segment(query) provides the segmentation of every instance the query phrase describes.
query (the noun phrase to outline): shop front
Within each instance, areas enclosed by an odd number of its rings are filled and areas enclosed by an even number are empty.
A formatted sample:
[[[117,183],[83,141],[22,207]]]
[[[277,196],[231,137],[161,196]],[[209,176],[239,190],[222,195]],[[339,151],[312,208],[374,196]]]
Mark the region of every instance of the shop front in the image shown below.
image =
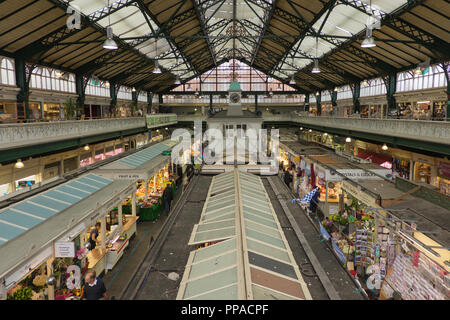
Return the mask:
[[[441,161],[440,162],[438,169],[438,175],[437,179],[440,192],[443,194],[450,196],[450,163]]]

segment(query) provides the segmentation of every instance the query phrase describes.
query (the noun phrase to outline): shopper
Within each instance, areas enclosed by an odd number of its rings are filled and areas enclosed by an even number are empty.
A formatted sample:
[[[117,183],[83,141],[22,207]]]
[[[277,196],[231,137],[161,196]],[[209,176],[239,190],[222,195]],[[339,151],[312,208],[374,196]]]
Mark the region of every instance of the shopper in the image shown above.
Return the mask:
[[[284,173],[284,181],[287,186],[290,187],[290,183],[292,182],[292,178],[290,172],[289,174],[289,170],[286,170]]]
[[[101,227],[101,223],[99,222],[97,222],[93,230],[91,231],[89,240],[90,246],[90,250],[96,249],[95,248],[96,246],[99,241],[98,239],[99,233]]]
[[[107,300],[108,298],[105,285],[101,278],[97,278],[95,270],[89,268],[85,275],[85,281],[83,293],[82,300]]]
[[[163,193],[164,204],[165,206],[165,212],[167,216],[170,210],[171,202],[173,198],[172,188],[171,184],[167,184],[167,185]]]

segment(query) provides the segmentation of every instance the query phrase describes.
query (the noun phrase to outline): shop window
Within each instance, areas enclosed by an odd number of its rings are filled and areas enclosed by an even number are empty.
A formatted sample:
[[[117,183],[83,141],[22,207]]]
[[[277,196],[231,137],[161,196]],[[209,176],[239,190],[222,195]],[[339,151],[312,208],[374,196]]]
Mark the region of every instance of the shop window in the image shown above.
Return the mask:
[[[0,57],[0,84],[9,85],[15,86],[15,75],[14,62],[12,59],[4,57]]]
[[[88,95],[106,97],[110,97],[110,90],[109,85],[105,82],[101,81],[89,80],[87,85],[86,88],[85,94]]]

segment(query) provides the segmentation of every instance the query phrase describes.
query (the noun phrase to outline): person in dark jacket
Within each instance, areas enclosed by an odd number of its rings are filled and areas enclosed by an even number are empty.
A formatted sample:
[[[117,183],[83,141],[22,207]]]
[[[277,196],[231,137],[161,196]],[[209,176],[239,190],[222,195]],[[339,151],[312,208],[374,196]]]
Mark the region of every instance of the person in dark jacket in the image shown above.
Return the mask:
[[[284,181],[287,186],[290,187],[290,183],[292,182],[292,177],[289,171],[287,169],[284,174]]]
[[[165,212],[167,216],[169,214],[172,198],[173,200],[172,186],[171,184],[167,184],[167,185],[163,193],[163,198],[165,206]]]
[[[311,214],[314,214],[317,208],[318,203],[320,195],[320,189],[318,189],[314,195],[312,197],[310,202],[310,206]]]
[[[82,300],[107,300],[108,296],[106,290],[106,288],[102,279],[96,277],[96,273],[93,269],[89,269],[85,275],[85,283],[83,291]]]

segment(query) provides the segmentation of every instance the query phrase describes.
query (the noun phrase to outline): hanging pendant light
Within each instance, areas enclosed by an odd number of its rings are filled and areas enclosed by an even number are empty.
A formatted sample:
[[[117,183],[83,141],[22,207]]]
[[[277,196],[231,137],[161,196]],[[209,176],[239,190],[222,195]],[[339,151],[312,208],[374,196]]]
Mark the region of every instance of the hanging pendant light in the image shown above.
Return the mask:
[[[418,67],[414,70],[414,74],[417,75],[422,75],[422,68],[421,70],[420,66],[416,66]]]
[[[316,58],[314,60],[314,66],[311,72],[312,73],[320,73],[320,69],[318,65],[318,38],[316,38]]]
[[[15,165],[15,168],[19,168],[19,169],[24,167],[24,163],[20,160],[22,159],[18,159]]]
[[[366,37],[361,44],[362,49],[363,48],[366,48],[375,47],[376,45],[374,38],[372,36],[372,31],[371,27],[368,27],[366,30]]]
[[[277,87],[277,91],[281,91],[282,90],[280,82]]]
[[[388,150],[388,146],[385,144],[383,144],[382,149],[383,150],[385,151]]]
[[[296,83],[295,78],[294,80],[294,75],[293,75],[290,80],[289,83],[291,85],[295,85]]]
[[[180,78],[177,76],[175,82],[173,83],[177,85],[181,84]]]
[[[110,15],[108,15],[108,27],[106,28],[107,38],[104,43],[103,46],[104,49],[111,50],[116,50],[118,49],[118,45],[117,44],[113,39],[113,32],[111,26]],[[108,0],[108,8],[110,4],[110,1]]]
[[[351,141],[351,138],[349,137],[347,137],[345,141],[348,143],[352,142]]]
[[[157,58],[156,60],[157,54],[157,38],[155,38],[155,55],[154,68],[152,73],[156,74],[160,74],[162,73],[159,67],[159,64]]]
[[[314,66],[311,72],[312,73],[319,73],[321,72],[319,67],[318,64],[318,59],[314,59]]]
[[[136,92],[136,90],[134,86],[132,89],[132,92]]]

